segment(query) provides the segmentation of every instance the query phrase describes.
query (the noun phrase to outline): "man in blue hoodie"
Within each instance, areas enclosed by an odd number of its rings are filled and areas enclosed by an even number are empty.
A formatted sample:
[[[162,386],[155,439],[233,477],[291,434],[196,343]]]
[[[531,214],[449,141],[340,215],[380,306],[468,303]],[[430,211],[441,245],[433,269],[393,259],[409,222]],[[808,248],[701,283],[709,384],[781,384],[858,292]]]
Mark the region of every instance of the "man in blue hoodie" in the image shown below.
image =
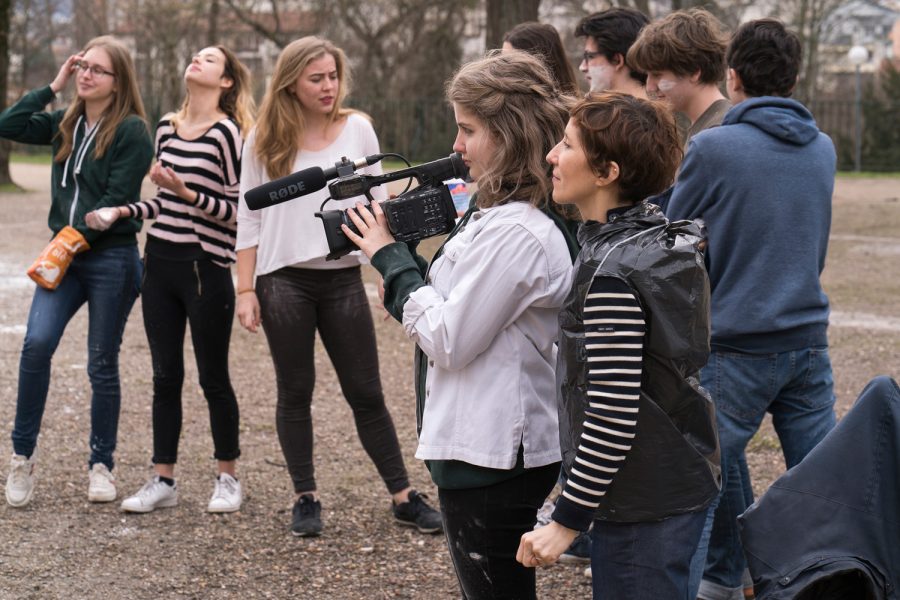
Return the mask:
[[[719,127],[701,132],[692,139],[666,211],[669,219],[704,219],[708,230],[707,266],[711,285],[711,356],[702,373],[702,383],[715,399],[722,457],[723,493],[709,555],[718,565],[707,564],[699,597],[712,600],[738,598],[744,564],[735,518],[748,506],[741,493],[728,493],[728,479],[767,412],[771,413],[788,469],[799,462],[835,424],[832,372],[827,348],[828,300],[820,284],[829,236],[836,158],[832,140],[819,131],[811,113],[791,96],[801,64],[801,47],[797,36],[777,20],[763,19],[746,23],[735,32],[726,55],[728,65],[727,88],[734,105]],[[729,528],[730,534],[720,536],[719,526]],[[712,508],[707,524],[712,526]]]

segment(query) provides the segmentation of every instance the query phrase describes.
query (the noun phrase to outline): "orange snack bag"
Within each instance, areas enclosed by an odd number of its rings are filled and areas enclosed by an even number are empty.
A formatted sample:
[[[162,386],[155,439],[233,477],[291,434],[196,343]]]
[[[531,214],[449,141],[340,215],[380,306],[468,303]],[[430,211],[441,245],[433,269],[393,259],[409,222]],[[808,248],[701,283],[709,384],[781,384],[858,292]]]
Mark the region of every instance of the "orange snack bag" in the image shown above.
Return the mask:
[[[49,290],[55,289],[60,283],[75,255],[91,248],[83,235],[71,226],[66,226],[54,237],[27,271],[28,276],[40,286]]]

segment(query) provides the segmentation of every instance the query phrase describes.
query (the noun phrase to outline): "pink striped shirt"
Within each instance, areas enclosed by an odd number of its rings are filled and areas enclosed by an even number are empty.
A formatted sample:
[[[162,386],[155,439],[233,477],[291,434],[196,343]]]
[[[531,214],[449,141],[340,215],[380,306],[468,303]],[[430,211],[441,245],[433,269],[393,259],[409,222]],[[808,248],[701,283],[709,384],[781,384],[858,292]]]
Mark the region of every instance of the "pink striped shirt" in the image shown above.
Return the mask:
[[[198,193],[196,204],[190,204],[164,188],[158,188],[154,198],[128,205],[131,217],[156,220],[148,231],[148,235],[170,244],[198,244],[213,262],[225,266],[235,261],[236,221],[241,163],[242,137],[238,125],[230,118],[219,121],[198,138],[191,140],[181,139],[168,117],[158,122],[156,137],[156,157],[163,165],[172,168],[190,189]]]

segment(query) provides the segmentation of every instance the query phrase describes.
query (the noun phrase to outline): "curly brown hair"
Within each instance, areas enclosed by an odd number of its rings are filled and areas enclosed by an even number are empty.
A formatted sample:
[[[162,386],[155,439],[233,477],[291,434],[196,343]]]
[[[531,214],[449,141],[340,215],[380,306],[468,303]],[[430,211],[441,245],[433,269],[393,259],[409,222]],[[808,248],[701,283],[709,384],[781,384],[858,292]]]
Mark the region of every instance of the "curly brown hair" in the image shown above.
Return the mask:
[[[447,99],[467,109],[483,123],[496,147],[496,156],[487,170],[478,180],[478,205],[483,208],[525,199],[537,207],[549,206],[552,188],[545,156],[563,135],[568,116],[568,108],[574,99],[559,92],[551,74],[541,59],[521,50],[497,54],[464,65],[447,84]]]
[[[639,70],[646,73],[668,70],[679,76],[688,77],[700,71],[699,83],[715,85],[724,79],[726,70],[725,61],[727,39],[720,21],[713,14],[703,9],[693,8],[688,10],[673,12],[662,19],[645,26],[628,52],[627,61]]]
[[[663,102],[646,100],[618,92],[592,93],[574,106],[571,112],[571,120],[578,128],[587,163],[600,178],[608,176],[611,161],[619,166],[618,188],[620,201],[634,204],[667,189],[673,182],[683,155],[682,145],[672,113]]]

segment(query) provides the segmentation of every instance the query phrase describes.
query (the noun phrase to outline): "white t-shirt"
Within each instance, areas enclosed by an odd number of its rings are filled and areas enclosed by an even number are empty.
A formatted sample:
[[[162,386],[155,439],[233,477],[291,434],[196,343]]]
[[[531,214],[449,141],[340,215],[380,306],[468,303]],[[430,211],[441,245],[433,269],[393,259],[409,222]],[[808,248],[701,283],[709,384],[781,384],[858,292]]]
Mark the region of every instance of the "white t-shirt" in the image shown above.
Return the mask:
[[[255,153],[255,128],[250,134],[244,146],[241,177],[236,251],[257,246],[256,275],[263,275],[287,266],[315,269],[334,269],[355,266],[361,263],[361,253],[355,252],[336,260],[327,261],[328,248],[322,220],[314,216],[329,193],[328,188],[270,207],[255,211],[249,209],[244,198],[247,191],[271,180]],[[292,173],[311,167],[329,168],[343,157],[353,160],[380,152],[378,140],[370,122],[361,115],[353,113],[348,116],[342,130],[333,143],[326,148],[318,151],[303,150],[298,152],[292,167]],[[364,196],[338,201],[328,201],[323,210],[341,209],[354,206],[357,201],[367,203]],[[383,185],[372,189],[370,193],[378,202],[388,197]],[[376,175],[383,173],[379,163],[356,172],[365,174]]]

